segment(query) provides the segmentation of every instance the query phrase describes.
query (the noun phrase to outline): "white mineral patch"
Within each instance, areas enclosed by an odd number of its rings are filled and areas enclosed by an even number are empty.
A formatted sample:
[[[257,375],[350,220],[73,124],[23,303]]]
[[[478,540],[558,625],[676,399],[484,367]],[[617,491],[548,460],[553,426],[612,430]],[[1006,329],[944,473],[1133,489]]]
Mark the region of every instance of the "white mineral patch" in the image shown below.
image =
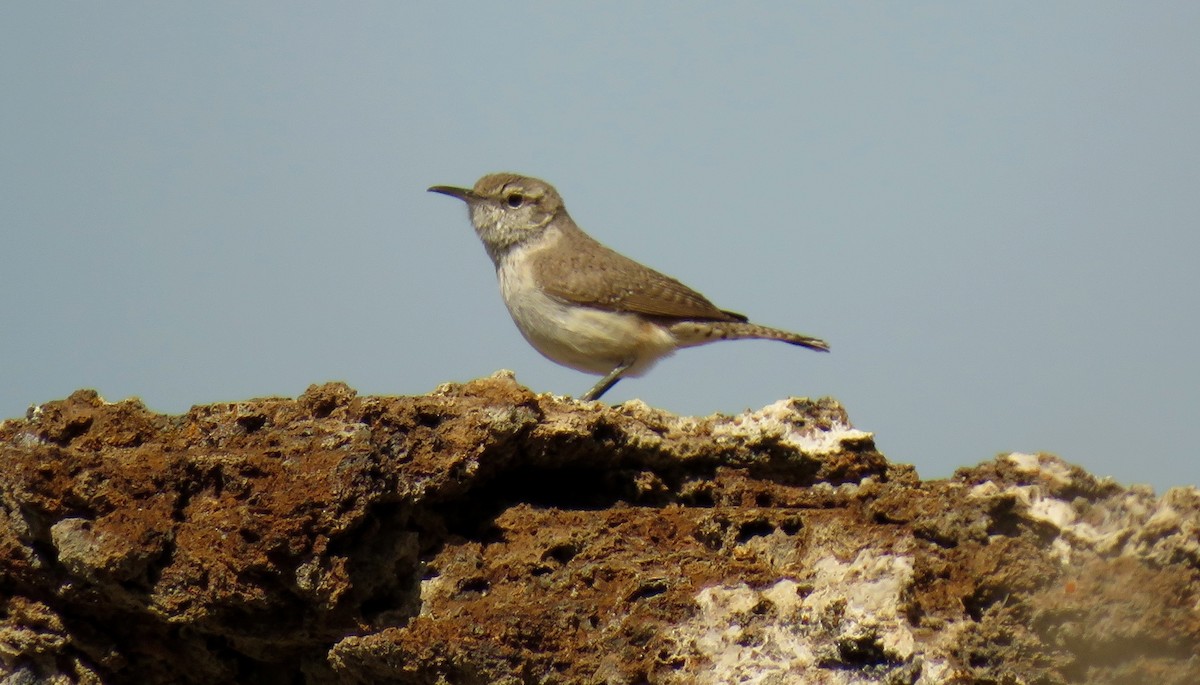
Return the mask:
[[[36,445],[44,444],[45,441],[35,434],[28,432],[21,432],[17,438],[17,444],[22,447],[32,447]]]
[[[841,629],[843,637],[859,637],[873,632],[877,634],[885,651],[904,660],[913,653],[914,643],[913,636],[899,610],[901,592],[911,579],[912,563],[910,556],[878,555],[869,549],[860,553],[852,563],[842,563],[829,556],[815,563],[814,591],[805,599],[804,605],[814,619],[827,615],[835,604],[841,607]]]
[[[1024,517],[1051,525],[1059,531],[1059,537],[1051,543],[1052,554],[1064,564],[1071,563],[1073,550],[1087,549],[1100,553],[1159,559],[1161,563],[1181,551],[1200,559],[1200,490],[1194,487],[1172,489],[1161,498],[1156,498],[1152,489],[1144,486],[1134,486],[1108,497],[1093,501],[1069,501],[1054,496],[1040,485],[1017,485],[1001,486],[989,481],[972,487],[968,497],[986,499],[1015,495]],[[1062,484],[1071,484],[1073,476],[1070,466],[1051,456],[1014,453],[1002,457],[1022,472],[1035,473]]]
[[[453,589],[453,585],[446,577],[439,575],[438,576],[420,581],[420,614],[427,617],[432,615],[430,609],[434,604],[435,600],[441,599],[450,594]]]
[[[828,430],[810,427],[803,427],[806,417],[795,409],[792,400],[780,400],[755,412],[747,412],[726,423],[714,425],[712,432],[715,439],[725,438],[751,439],[774,438],[807,454],[820,455],[839,451],[844,440],[859,440],[872,437],[871,433],[855,429],[844,423],[836,423]]]
[[[1077,516],[1070,503],[1062,500],[1044,496],[1039,486],[1015,486],[1006,491],[1016,495],[1025,506],[1028,518],[1048,523],[1060,529],[1067,529],[1075,523]]]
[[[1044,458],[1039,455],[1013,452],[1005,457],[1018,471],[1029,473],[1038,473],[1063,484],[1069,483],[1071,479],[1071,469],[1066,463],[1054,458]]]
[[[688,660],[686,682],[761,685],[803,683],[847,685],[878,682],[875,674],[819,666],[818,650],[825,654],[838,640],[875,636],[888,654],[897,659],[907,659],[915,650],[915,640],[900,608],[901,594],[913,574],[911,557],[864,551],[847,563],[828,556],[814,561],[811,581],[803,584],[786,578],[758,591],[744,584],[709,587],[695,597],[699,611],[692,620],[675,628],[673,640]]]
[[[676,642],[689,658],[689,681],[693,676],[699,683],[734,683],[758,685],[814,666],[813,643],[795,619],[797,607],[793,604],[775,605],[775,612],[771,617],[755,616],[752,612],[760,601],[786,594],[789,586],[779,589],[779,584],[790,584],[794,594],[794,581],[784,580],[763,592],[756,591],[743,584],[730,587],[711,587],[700,592],[695,599],[700,611],[691,621],[677,627]]]

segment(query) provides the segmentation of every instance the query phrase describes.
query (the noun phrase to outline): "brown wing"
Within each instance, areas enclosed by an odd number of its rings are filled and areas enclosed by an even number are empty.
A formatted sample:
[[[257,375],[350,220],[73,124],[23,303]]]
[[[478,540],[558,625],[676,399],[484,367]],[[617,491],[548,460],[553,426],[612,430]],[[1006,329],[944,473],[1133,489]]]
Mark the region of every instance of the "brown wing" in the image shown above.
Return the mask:
[[[667,318],[731,321],[745,321],[747,317],[719,309],[702,295],[672,278],[640,264],[602,245],[576,229],[563,232],[564,242],[553,260],[535,254],[535,267],[545,276],[546,290],[549,295],[573,303],[614,311],[623,311]]]

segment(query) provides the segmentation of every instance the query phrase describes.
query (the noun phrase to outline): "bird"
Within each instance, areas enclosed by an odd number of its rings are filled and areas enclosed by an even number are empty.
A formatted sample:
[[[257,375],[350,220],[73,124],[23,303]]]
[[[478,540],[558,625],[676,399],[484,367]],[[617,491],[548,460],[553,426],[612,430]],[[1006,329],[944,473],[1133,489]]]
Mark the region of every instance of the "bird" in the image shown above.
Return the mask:
[[[472,224],[495,267],[501,293],[510,315],[522,335],[541,354],[553,362],[603,377],[579,399],[587,401],[597,400],[623,378],[642,376],[661,359],[680,349],[722,340],[751,339],[776,340],[817,351],[829,352],[829,344],[818,338],[751,323],[745,315],[719,308],[702,295],[678,281],[606,247],[579,228],[568,213],[562,197],[551,184],[536,178],[505,172],[485,175],[471,188],[436,185],[427,190],[465,201]]]

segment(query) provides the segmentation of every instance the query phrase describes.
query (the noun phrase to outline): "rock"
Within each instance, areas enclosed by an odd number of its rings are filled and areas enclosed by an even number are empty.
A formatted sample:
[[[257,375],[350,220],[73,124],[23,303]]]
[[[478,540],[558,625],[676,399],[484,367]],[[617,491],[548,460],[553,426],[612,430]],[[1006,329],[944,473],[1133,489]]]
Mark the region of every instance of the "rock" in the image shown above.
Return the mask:
[[[1196,683],[1200,674],[1200,490],[1180,487],[1163,495],[1098,479],[1049,455],[1010,454],[942,481],[921,481],[911,467],[888,462],[834,400],[789,399],[740,416],[680,417],[631,401],[614,407],[531,393],[505,373],[414,397],[362,397],[341,383],[314,386],[297,399],[272,398],[195,407],[183,416],[156,415],[134,399],[112,404],[85,390],[0,424],[0,679],[3,683],[840,683]]]

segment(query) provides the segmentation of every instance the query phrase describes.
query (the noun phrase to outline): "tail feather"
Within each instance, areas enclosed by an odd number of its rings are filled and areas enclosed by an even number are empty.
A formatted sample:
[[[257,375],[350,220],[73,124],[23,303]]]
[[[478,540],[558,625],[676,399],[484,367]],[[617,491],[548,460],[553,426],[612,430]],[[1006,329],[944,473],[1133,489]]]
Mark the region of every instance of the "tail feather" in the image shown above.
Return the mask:
[[[700,322],[686,321],[671,325],[670,330],[683,347],[705,344],[719,340],[756,339],[776,340],[818,351],[828,352],[830,348],[828,343],[818,338],[751,323],[738,321],[720,322],[708,321]]]
[[[817,351],[826,352],[830,352],[830,345],[824,340],[812,337],[795,334],[793,338],[779,338],[783,341],[795,345],[800,346]]]

